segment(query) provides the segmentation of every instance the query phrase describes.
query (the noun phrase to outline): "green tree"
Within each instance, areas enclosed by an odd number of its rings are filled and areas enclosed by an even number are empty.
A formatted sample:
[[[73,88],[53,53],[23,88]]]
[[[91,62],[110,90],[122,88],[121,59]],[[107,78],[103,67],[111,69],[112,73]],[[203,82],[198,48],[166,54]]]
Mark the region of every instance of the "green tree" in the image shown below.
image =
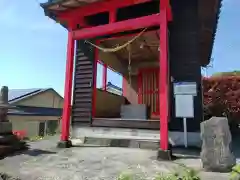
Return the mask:
[[[240,76],[240,70],[236,70],[235,71],[225,72],[221,72],[215,73],[211,76],[213,77],[226,76]]]

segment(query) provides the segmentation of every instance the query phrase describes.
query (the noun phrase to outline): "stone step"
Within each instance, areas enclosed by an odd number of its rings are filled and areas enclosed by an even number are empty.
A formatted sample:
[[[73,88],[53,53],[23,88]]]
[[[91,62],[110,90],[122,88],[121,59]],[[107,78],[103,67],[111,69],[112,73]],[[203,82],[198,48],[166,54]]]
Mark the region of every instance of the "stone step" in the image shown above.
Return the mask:
[[[159,140],[155,139],[148,139],[132,138],[108,137],[110,138],[104,137],[83,137],[85,138],[76,139],[72,139],[72,145],[75,146],[95,146],[114,147],[124,147],[135,148],[148,149],[152,149],[154,150],[159,148]]]
[[[73,130],[71,134],[72,134],[73,143],[78,141],[78,142],[82,141],[82,139],[90,138],[94,138],[99,140],[103,139],[105,142],[107,138],[112,140],[116,139],[125,140],[130,140],[133,142],[144,142],[148,141],[149,142],[153,142],[153,144],[159,143],[161,138],[160,137],[160,132],[155,130],[132,129],[122,128],[105,128],[97,127],[99,128],[93,127],[78,127]],[[184,146],[184,137],[183,132],[173,132],[169,131],[169,143],[173,146],[177,147],[181,146]],[[191,146],[201,147],[201,143],[200,134],[199,132],[189,132],[188,135],[188,145]],[[105,147],[104,143],[103,144]]]

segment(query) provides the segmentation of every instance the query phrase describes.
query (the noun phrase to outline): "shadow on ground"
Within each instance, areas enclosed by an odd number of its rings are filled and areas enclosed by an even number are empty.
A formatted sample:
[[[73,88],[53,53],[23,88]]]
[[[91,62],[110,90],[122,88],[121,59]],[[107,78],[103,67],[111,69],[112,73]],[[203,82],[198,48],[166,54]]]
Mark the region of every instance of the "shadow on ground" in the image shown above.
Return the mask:
[[[29,150],[21,152],[19,153],[22,154],[23,154],[31,156],[37,156],[45,154],[56,154],[56,152],[52,151],[43,150],[39,149],[29,149]]]
[[[37,149],[27,149],[29,150],[24,150],[18,151],[14,153],[10,154],[7,156],[5,157],[11,157],[21,155],[26,155],[34,157],[42,155],[51,154],[56,154],[57,152],[45,150]]]
[[[177,159],[198,159],[200,158],[200,154],[201,150],[200,148],[185,148],[183,147],[177,148],[176,147],[172,149],[173,153],[173,154],[176,158]]]
[[[0,179],[3,180],[21,180],[21,179],[17,177],[13,177],[5,173],[0,173]]]
[[[177,156],[177,158],[186,159],[196,159],[200,158],[201,148],[189,148],[187,149],[182,147],[180,148],[173,148],[173,154]],[[235,135],[232,140],[232,150],[234,154],[237,159],[240,159],[240,138],[240,134],[238,134],[239,137],[238,137]]]

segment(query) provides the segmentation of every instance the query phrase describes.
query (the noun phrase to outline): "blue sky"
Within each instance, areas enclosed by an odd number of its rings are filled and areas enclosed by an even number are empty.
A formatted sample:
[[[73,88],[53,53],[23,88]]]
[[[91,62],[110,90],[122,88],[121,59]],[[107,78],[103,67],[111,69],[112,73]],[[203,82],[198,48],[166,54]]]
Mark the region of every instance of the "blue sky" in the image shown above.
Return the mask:
[[[38,3],[46,0],[0,0],[0,63],[0,85],[6,85],[10,88],[42,88],[51,87],[55,89],[61,94],[63,94],[66,53],[66,48],[67,34],[66,30],[45,16],[43,11],[40,7]],[[240,0],[224,0],[221,16],[213,53],[214,62],[213,63],[213,67],[208,70],[208,74],[221,71],[240,70],[240,34],[239,36],[240,22],[238,19],[240,16],[239,6],[240,8]],[[117,85],[121,85],[121,78],[111,72],[108,80]],[[98,76],[98,86],[101,82],[101,76]],[[102,72],[101,68],[99,68],[100,75]]]

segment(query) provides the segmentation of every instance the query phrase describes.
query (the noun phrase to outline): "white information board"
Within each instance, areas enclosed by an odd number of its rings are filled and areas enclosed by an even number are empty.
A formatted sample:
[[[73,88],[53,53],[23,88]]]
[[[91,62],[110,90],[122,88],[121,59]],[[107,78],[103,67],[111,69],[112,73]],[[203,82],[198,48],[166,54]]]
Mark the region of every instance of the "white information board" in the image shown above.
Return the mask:
[[[193,118],[194,116],[194,106],[193,102],[194,102],[193,100],[194,96],[192,95],[175,95],[175,111],[176,117],[181,118]]]
[[[178,83],[174,83],[174,95],[189,95],[196,96],[197,94],[197,86],[196,82],[176,82]]]

